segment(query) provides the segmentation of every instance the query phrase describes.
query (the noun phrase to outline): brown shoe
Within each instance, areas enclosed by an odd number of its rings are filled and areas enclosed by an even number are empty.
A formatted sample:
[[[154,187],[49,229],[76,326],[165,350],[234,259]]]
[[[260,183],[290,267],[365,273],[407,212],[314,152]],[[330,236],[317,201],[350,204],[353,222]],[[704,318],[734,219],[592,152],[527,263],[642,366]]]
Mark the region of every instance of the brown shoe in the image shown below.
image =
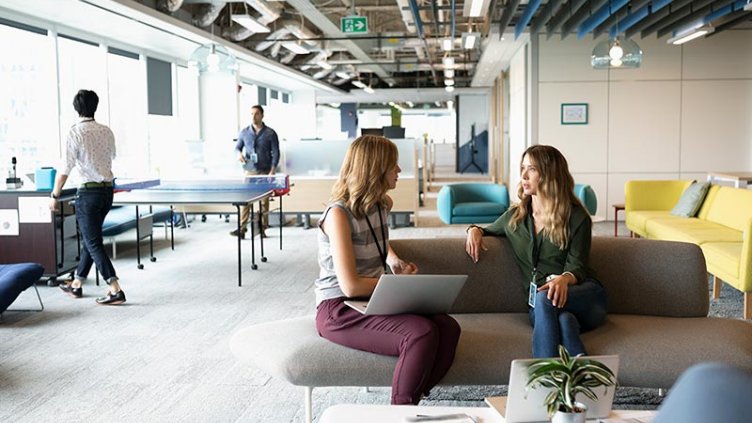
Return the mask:
[[[241,228],[239,232],[238,229],[237,229],[230,232],[230,235],[236,237],[239,235],[241,239],[245,239],[246,229]]]

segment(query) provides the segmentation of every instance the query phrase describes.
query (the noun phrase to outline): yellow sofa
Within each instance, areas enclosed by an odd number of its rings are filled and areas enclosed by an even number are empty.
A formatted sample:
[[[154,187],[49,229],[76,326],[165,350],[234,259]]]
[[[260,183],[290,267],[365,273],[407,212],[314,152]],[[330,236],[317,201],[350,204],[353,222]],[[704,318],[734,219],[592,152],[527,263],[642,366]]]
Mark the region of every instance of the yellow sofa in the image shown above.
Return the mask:
[[[696,218],[685,218],[672,215],[670,211],[676,204],[684,191],[693,181],[677,180],[667,181],[630,181],[625,184],[625,196],[626,225],[631,232],[645,238],[687,242],[700,246],[705,256],[708,272],[714,276],[713,298],[719,298],[721,281],[725,282],[744,293],[744,302],[743,313],[745,319],[752,317],[752,224],[752,190],[711,185]]]

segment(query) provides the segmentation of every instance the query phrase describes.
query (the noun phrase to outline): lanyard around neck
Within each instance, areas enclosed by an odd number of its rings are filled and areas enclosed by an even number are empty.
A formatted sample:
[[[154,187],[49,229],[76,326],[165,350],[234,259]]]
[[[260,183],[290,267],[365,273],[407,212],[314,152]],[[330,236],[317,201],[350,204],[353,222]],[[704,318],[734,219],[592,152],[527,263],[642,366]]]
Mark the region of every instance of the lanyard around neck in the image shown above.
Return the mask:
[[[543,239],[542,235],[540,241],[536,239],[535,227],[535,223],[534,218],[531,211],[530,215],[530,220],[529,224],[532,248],[532,281],[536,281],[537,271],[537,267],[539,260],[542,247]]]
[[[387,266],[386,262],[388,250],[387,242],[384,227],[380,204],[377,204],[377,208],[378,212],[380,225],[381,225],[382,241],[383,246],[379,245],[376,233],[367,215],[364,217],[367,223],[370,231],[373,237],[380,257],[385,271],[387,271]]]

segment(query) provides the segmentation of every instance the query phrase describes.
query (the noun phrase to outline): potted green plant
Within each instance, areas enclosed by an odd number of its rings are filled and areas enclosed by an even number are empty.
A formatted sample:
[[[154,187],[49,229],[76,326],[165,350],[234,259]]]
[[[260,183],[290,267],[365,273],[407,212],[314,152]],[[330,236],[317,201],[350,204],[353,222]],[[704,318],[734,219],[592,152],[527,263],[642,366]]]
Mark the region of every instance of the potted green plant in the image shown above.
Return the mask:
[[[617,382],[612,371],[605,365],[597,361],[576,356],[572,357],[563,345],[559,345],[559,352],[560,358],[539,359],[529,366],[527,388],[547,387],[553,390],[545,397],[544,404],[553,423],[576,422],[585,423],[587,409],[585,405],[576,401],[577,395],[581,394],[594,401],[598,398],[593,388],[615,386]]]

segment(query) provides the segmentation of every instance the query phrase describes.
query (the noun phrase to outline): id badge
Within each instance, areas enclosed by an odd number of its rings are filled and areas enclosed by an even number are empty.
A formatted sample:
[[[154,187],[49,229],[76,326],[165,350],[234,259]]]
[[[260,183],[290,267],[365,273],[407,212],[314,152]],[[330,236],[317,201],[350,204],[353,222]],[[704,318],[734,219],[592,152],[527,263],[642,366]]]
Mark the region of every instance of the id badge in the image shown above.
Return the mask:
[[[251,154],[250,157],[251,162],[255,164],[258,163],[258,157],[256,153],[255,152]]]
[[[528,304],[531,308],[535,308],[535,302],[537,291],[537,285],[532,281],[530,282],[528,300]]]

